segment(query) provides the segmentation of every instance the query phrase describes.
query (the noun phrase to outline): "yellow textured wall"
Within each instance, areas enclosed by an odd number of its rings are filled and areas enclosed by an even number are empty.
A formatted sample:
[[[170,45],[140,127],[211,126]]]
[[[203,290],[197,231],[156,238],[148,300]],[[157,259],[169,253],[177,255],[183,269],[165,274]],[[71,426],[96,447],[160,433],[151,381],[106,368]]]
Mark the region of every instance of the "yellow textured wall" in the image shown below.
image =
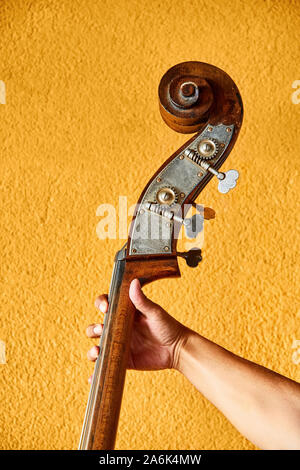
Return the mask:
[[[225,196],[219,194],[212,180],[198,201],[216,209],[216,219],[206,224],[203,262],[197,270],[191,270],[181,261],[182,280],[162,280],[147,287],[146,292],[185,324],[234,352],[299,381],[300,367],[292,357],[293,339],[300,339],[299,320],[299,208],[296,203],[299,195],[299,145],[300,105],[292,102],[292,83],[300,77],[299,58],[300,11],[297,1],[215,1],[51,0],[0,0],[0,79],[6,84],[6,105],[0,104],[1,206],[1,298],[0,339],[6,343],[6,364],[0,365],[0,447],[6,449],[64,449],[77,447],[88,393],[87,379],[93,369],[85,357],[91,342],[85,336],[85,326],[98,318],[93,302],[97,294],[108,290],[114,253],[124,242],[119,240],[101,241],[96,237],[97,207],[104,202],[117,204],[119,195],[128,195],[128,205],[134,204],[147,181],[166,158],[188,139],[175,133],[164,124],[158,112],[157,89],[161,76],[171,66],[184,60],[199,60],[222,67],[236,82],[243,97],[245,112],[243,127],[236,145],[223,169],[237,168],[241,175],[237,189]],[[229,422],[181,376],[174,371],[144,372],[129,371],[127,379],[116,448],[149,449],[249,449],[255,448],[234,429]]]

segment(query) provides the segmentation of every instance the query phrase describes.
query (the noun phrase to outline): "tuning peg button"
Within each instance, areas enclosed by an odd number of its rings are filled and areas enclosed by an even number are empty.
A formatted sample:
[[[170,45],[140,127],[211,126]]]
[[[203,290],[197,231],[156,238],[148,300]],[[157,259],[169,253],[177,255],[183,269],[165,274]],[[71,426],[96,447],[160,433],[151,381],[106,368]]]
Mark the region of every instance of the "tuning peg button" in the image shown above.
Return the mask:
[[[237,170],[230,170],[224,173],[216,170],[206,162],[201,160],[200,164],[204,169],[208,171],[212,174],[216,176],[219,180],[218,188],[219,192],[224,194],[235,187],[239,174]]]
[[[237,180],[239,178],[239,174],[237,170],[230,170],[225,173],[224,172],[225,177],[219,181],[218,188],[219,192],[224,194],[228,192],[236,186]]]
[[[193,248],[186,252],[177,252],[176,254],[181,257],[185,259],[188,266],[191,267],[197,267],[200,261],[202,261],[202,258],[201,249],[197,248]]]
[[[184,223],[186,236],[191,239],[196,238],[199,233],[203,230],[204,218],[202,214],[194,214],[191,218],[187,219],[185,219]]]

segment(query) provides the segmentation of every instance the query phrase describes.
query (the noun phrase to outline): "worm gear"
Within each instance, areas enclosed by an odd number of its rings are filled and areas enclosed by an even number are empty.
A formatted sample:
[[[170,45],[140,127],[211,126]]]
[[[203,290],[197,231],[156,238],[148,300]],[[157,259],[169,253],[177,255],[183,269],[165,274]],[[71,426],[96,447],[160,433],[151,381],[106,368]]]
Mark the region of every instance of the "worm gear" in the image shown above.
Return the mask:
[[[209,160],[215,157],[215,156],[218,152],[219,148],[218,141],[212,138],[206,138],[202,140],[198,143],[197,149],[198,153],[201,158],[205,160]]]
[[[170,206],[177,203],[178,199],[178,191],[172,186],[167,186],[160,188],[156,195],[156,199],[158,203],[164,205],[168,205]]]

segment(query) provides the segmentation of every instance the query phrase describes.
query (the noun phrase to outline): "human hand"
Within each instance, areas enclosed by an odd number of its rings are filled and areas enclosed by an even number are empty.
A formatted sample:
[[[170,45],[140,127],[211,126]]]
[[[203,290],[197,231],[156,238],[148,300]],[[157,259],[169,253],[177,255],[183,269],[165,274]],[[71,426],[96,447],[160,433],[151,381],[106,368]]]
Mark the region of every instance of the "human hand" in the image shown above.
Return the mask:
[[[142,290],[138,279],[134,279],[131,283],[129,291],[130,298],[136,308],[131,341],[128,368],[139,370],[159,370],[169,368],[176,368],[178,363],[181,348],[185,341],[189,330],[166,312],[163,308],[156,304],[146,297]],[[86,333],[88,337],[93,338],[100,337],[103,331],[103,324],[93,324],[88,326]],[[95,302],[96,307],[104,313],[108,311],[108,300],[107,295],[100,295]],[[88,352],[88,357],[91,361],[95,361],[99,354],[99,346],[93,346]]]

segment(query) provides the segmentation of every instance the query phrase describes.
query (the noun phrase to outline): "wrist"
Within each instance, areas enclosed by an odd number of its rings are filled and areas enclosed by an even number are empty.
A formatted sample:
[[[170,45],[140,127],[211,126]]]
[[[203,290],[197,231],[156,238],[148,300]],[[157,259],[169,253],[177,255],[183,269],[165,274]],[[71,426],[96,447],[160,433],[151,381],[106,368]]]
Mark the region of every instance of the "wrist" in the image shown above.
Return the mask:
[[[194,334],[195,336],[195,332],[184,326],[183,326],[180,334],[176,343],[174,350],[173,359],[173,363],[172,368],[179,371],[179,372],[183,372],[184,367],[184,358],[186,354],[186,352],[189,348],[189,344],[191,341]]]

